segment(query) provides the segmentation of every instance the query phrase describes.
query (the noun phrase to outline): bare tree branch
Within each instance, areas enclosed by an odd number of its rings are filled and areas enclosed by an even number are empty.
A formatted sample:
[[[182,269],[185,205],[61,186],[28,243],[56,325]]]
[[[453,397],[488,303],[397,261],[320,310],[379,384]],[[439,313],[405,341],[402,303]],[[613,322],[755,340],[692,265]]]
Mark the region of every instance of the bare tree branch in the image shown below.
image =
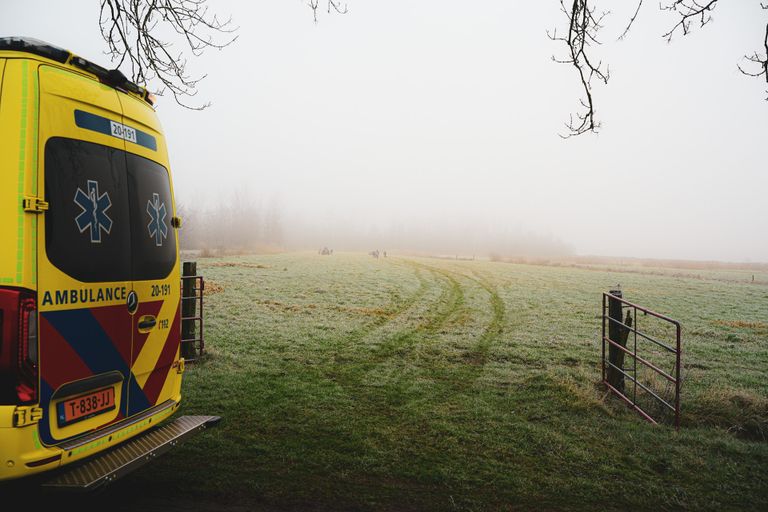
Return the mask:
[[[330,14],[332,11],[339,14],[346,14],[348,11],[346,2],[342,7],[341,1],[335,0],[327,0],[327,12]],[[308,0],[308,5],[312,10],[315,23],[317,23],[317,13],[319,6],[320,0]]]
[[[565,0],[560,0],[562,11],[568,20],[567,36],[559,36],[556,30],[547,33],[551,40],[565,43],[569,49],[568,55],[563,58],[552,57],[554,62],[573,65],[577,70],[586,98],[580,100],[583,110],[571,115],[567,124],[568,134],[559,136],[567,138],[589,132],[596,133],[600,125],[595,119],[594,102],[592,91],[592,78],[596,77],[606,85],[609,77],[608,68],[603,73],[601,61],[594,66],[590,59],[592,44],[599,45],[597,34],[602,27],[602,22],[607,13],[603,13],[599,16],[595,15],[594,0],[573,0],[571,7],[566,7]],[[711,15],[719,0],[669,0],[659,5],[660,10],[676,14],[680,18],[663,36],[669,43],[677,32],[685,36],[691,33],[693,22],[702,28],[713,20]],[[748,69],[737,63],[738,68],[744,75],[752,77],[764,77],[768,84],[768,24],[766,24],[763,48],[743,57],[753,69]],[[632,28],[645,0],[636,0],[637,4],[634,12],[618,40],[624,39]],[[768,10],[768,3],[760,2],[762,10]]]
[[[603,27],[602,22],[609,12],[603,12],[598,15],[595,8],[590,6],[589,0],[573,0],[571,7],[566,7],[564,0],[560,0],[562,11],[568,19],[568,30],[566,36],[558,36],[556,29],[551,33],[547,33],[551,40],[565,43],[568,48],[568,55],[564,58],[552,57],[553,61],[560,63],[573,65],[577,70],[586,98],[580,100],[583,110],[570,116],[569,121],[565,125],[568,131],[567,135],[559,134],[563,138],[568,138],[588,132],[597,132],[600,125],[595,120],[592,92],[592,81],[595,77],[606,85],[609,78],[609,72],[607,65],[604,71],[600,60],[595,65],[589,55],[593,45],[600,45],[597,34]]]
[[[710,0],[706,2],[699,0],[676,0],[666,5],[660,4],[661,9],[677,13],[680,17],[679,21],[663,36],[669,43],[675,33],[681,31],[683,35],[688,35],[691,31],[691,23],[696,20],[700,29],[712,20],[711,13],[717,5],[718,0]],[[752,77],[764,76],[768,83],[768,25],[767,23],[763,45],[766,54],[761,55],[757,50],[750,55],[745,55],[744,60],[757,65],[757,71],[749,71],[737,64],[738,69],[745,75]],[[760,5],[763,10],[768,10],[768,4],[761,2]]]
[[[211,48],[220,50],[236,42],[238,27],[233,26],[231,18],[223,19],[210,12],[206,0],[100,0],[100,30],[108,48],[107,53],[118,68],[128,64],[133,82],[146,87],[152,81],[159,81],[159,88],[154,91],[160,95],[169,90],[179,105],[196,110],[201,110],[209,106],[209,102],[194,106],[186,102],[187,98],[197,95],[197,85],[206,75],[190,76],[186,69],[187,62],[185,52],[190,52],[195,58]],[[347,5],[338,0],[326,0],[327,11],[342,14],[347,13]],[[316,23],[321,0],[308,0],[308,5],[311,9]],[[182,49],[178,51],[174,50],[174,43],[180,40]]]
[[[170,35],[174,32],[194,56],[200,56],[208,49],[222,49],[233,43],[237,38],[231,19],[221,20],[214,14],[210,14],[205,0],[100,0],[100,23],[101,33],[108,46],[107,53],[118,67],[128,62],[130,73],[134,82],[145,86],[155,78],[160,84],[159,95],[169,90],[177,103],[187,108],[198,110],[206,108],[210,103],[194,106],[186,103],[183,98],[196,96],[196,86],[206,75],[191,77],[186,70],[187,61],[183,51],[173,52],[173,41],[160,39],[161,33]]]
[[[763,76],[768,83],[768,24],[766,24],[763,46],[765,52],[762,56],[756,51],[751,55],[746,55],[744,59],[758,66],[758,72],[751,72],[746,70],[739,64],[737,64],[739,70],[744,74],[751,77],[758,77]],[[768,4],[763,4],[761,1],[761,8],[768,11]],[[768,97],[766,97],[766,101],[768,101]]]
[[[639,0],[636,8],[634,13],[631,17],[628,24],[623,32],[619,37],[618,40],[622,40],[626,37],[635,21],[643,4],[643,0]]]
[[[700,2],[700,0],[675,0],[665,5],[660,3],[660,9],[673,12],[678,13],[680,17],[679,21],[666,33],[662,36],[669,42],[671,42],[673,35],[680,29],[685,36],[690,33],[692,21],[697,20],[701,29],[712,20],[711,13],[716,6],[718,0],[710,0],[707,2]]]

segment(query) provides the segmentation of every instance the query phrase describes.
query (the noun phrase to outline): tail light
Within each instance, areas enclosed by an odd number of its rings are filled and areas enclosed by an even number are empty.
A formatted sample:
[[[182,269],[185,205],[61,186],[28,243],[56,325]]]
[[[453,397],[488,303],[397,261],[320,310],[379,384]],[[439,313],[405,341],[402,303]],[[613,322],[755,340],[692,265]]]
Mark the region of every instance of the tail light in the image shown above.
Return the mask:
[[[34,294],[25,290],[11,289],[0,289],[0,404],[7,405],[33,403],[37,401],[38,389],[38,347],[37,324],[37,308]]]

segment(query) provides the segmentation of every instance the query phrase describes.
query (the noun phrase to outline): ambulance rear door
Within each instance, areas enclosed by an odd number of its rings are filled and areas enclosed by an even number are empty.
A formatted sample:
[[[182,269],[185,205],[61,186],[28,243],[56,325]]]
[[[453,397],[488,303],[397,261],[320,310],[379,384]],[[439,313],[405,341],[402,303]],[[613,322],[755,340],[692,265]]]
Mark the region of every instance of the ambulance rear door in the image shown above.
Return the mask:
[[[39,70],[40,96],[39,132],[40,161],[39,186],[50,206],[38,228],[38,283],[41,395],[44,416],[39,429],[42,443],[54,444],[117,421],[129,415],[129,403],[142,397],[131,375],[132,326],[136,303],[131,278],[131,223],[124,140],[113,132],[123,118],[116,90],[87,77],[49,65],[40,65]]]
[[[177,233],[172,224],[175,212],[165,139],[154,111],[144,102],[126,94],[119,94],[123,110],[129,197],[132,220],[131,232],[132,262],[131,272],[132,284],[138,298],[138,309],[133,318],[133,345],[131,359],[132,378],[136,385],[131,390],[141,389],[140,400],[133,393],[129,399],[129,414],[137,414],[147,407],[158,406],[170,400],[179,401],[181,377],[178,366],[180,338],[180,265],[178,259]]]

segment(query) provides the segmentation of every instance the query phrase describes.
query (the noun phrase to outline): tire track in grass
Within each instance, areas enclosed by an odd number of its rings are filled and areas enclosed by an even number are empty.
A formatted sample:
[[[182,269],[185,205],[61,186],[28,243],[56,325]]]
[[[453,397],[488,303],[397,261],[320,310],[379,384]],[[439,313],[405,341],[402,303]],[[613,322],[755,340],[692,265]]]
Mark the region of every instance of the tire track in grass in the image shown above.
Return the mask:
[[[347,363],[347,358],[342,356],[341,351],[353,345],[389,324],[396,322],[412,308],[420,299],[424,297],[429,289],[429,282],[422,274],[421,269],[414,269],[414,274],[419,282],[419,286],[415,292],[398,303],[394,301],[385,309],[386,314],[382,315],[354,330],[350,333],[339,340],[335,345],[334,361],[338,363]]]
[[[415,292],[399,303],[393,302],[396,306],[392,308],[387,308],[387,314],[371,322],[357,331],[349,340],[353,342],[364,337],[373,331],[387,324],[395,321],[413,307],[416,302],[424,296],[428,290],[428,281],[424,278],[420,269],[414,269],[414,274],[419,282],[419,286]]]
[[[448,270],[444,271],[474,283],[488,295],[488,308],[490,312],[490,319],[483,329],[477,342],[466,353],[462,358],[463,362],[459,367],[449,368],[435,368],[440,380],[449,384],[450,392],[464,391],[471,387],[476,380],[480,377],[488,360],[488,353],[491,347],[501,336],[504,331],[506,316],[506,305],[495,285],[491,283],[489,279],[475,270],[470,270],[473,275],[469,275],[459,270]]]
[[[438,282],[441,289],[439,298],[427,308],[425,312],[419,316],[419,322],[413,327],[400,330],[389,336],[371,353],[367,353],[364,360],[356,364],[340,368],[332,377],[334,381],[346,388],[358,390],[364,382],[369,372],[393,357],[405,357],[413,351],[417,343],[426,336],[434,335],[461,307],[464,302],[464,292],[458,281],[452,276],[437,269],[405,260],[404,263],[418,270],[422,269],[428,271],[436,278],[433,282]],[[369,331],[369,335],[374,333]]]
[[[444,317],[440,318],[439,325],[444,324],[451,315],[455,314],[459,307],[464,304],[464,292],[456,277],[463,278],[475,283],[488,294],[488,302],[491,313],[491,319],[484,329],[478,341],[466,356],[472,366],[481,368],[486,364],[489,348],[503,333],[506,316],[506,306],[495,285],[475,270],[471,271],[475,278],[457,270],[442,269],[415,262],[407,262],[418,268],[422,268],[441,275],[450,282],[457,294],[461,297],[460,304],[456,304]],[[434,331],[428,325],[425,330]]]
[[[515,283],[508,280],[497,280],[495,285],[493,273],[487,271],[473,270],[472,272],[489,294],[489,302],[492,312],[492,319],[477,346],[477,350],[482,352],[483,364],[491,362],[508,370],[523,367],[530,370],[532,364],[542,369],[542,359],[537,355],[532,356],[529,352],[529,347],[519,339],[536,327],[535,319],[531,318],[531,310],[518,303],[504,299],[498,288],[516,287]],[[461,388],[467,388],[481,376],[483,369],[478,366],[477,370],[469,369],[467,383]],[[496,348],[491,355],[491,349],[495,344]]]
[[[445,279],[449,286],[447,294],[446,302],[448,306],[444,311],[438,311],[437,315],[431,317],[421,330],[431,334],[437,331],[437,329],[443,326],[450,317],[454,315],[465,302],[465,296],[464,291],[458,281],[450,274],[440,269],[431,268],[424,266],[434,275],[440,275]]]
[[[488,353],[491,345],[500,338],[504,330],[504,325],[506,318],[506,306],[496,287],[477,271],[473,270],[474,278],[467,276],[466,277],[478,283],[489,295],[489,304],[492,314],[491,320],[486,327],[480,339],[472,352],[472,359],[476,366],[483,366],[487,363]]]
[[[413,350],[415,343],[425,334],[433,336],[460,307],[464,301],[464,294],[458,282],[450,276],[446,276],[430,267],[423,267],[434,276],[439,278],[445,286],[441,286],[441,293],[439,298],[420,316],[420,320],[415,327],[402,330],[389,337],[380,345],[378,350],[368,358],[365,365],[369,370],[394,356],[405,356]]]
[[[375,316],[344,333],[323,341],[322,349],[325,353],[323,359],[315,364],[302,365],[301,370],[309,379],[310,374],[320,381],[339,383],[346,378],[342,377],[361,365],[361,361],[368,361],[370,352],[365,340],[382,331],[386,331],[390,325],[403,322],[403,318],[409,316],[410,312],[434,287],[430,278],[424,275],[424,270],[400,264],[400,266],[412,271],[418,282],[417,289],[401,298],[400,294],[407,287],[396,284],[408,278],[407,275],[399,276],[395,284],[390,290],[390,301],[383,309],[383,313]],[[395,261],[390,261],[394,266],[399,264]]]
[[[444,403],[463,404],[464,397],[456,398],[454,367],[449,369],[449,382],[440,382],[434,378],[446,368],[444,342],[452,339],[462,325],[462,316],[468,312],[467,301],[482,304],[481,309],[492,308],[490,324],[482,322],[472,328],[482,333],[478,342],[471,347],[484,363],[485,354],[503,325],[503,302],[499,297],[488,302],[497,306],[487,306],[480,285],[461,273],[405,260],[404,264],[413,268],[423,280],[419,285],[426,288],[398,318],[401,324],[385,323],[378,329],[372,329],[352,343],[351,349],[360,352],[346,363],[325,369],[325,378],[336,384],[345,416],[340,432],[353,431],[367,441],[359,448],[380,464],[398,463],[410,454],[408,444],[412,442],[429,442],[433,446],[427,453],[438,450],[447,434],[446,426],[433,420],[433,413],[441,411]],[[431,456],[417,455],[415,464],[426,464]],[[463,364],[479,375],[483,366]],[[383,336],[374,346],[370,336]]]

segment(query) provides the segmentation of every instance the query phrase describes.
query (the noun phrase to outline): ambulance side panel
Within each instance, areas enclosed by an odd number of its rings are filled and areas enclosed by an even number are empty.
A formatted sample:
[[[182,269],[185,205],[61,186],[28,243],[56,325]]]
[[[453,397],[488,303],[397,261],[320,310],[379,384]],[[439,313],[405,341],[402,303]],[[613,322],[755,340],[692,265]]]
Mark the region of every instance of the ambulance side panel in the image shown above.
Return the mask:
[[[0,236],[3,245],[0,254],[0,286],[16,289],[24,289],[35,292],[37,288],[37,225],[43,221],[40,214],[24,211],[22,199],[42,196],[38,187],[38,132],[39,92],[37,77],[37,62],[27,59],[0,59],[0,175],[2,182],[0,190]],[[16,424],[19,407],[12,405],[0,405],[0,451],[3,455],[1,476],[24,475],[30,470],[29,464],[34,464],[36,469],[58,464],[58,450],[49,450],[40,443],[37,426],[34,421],[22,426]],[[34,415],[35,404],[21,408]]]
[[[0,172],[3,176],[0,191],[0,237],[3,249],[0,253],[0,285],[36,290],[36,258],[30,256],[36,253],[36,227],[39,216],[25,213],[22,204],[23,198],[36,196],[38,192],[37,184],[37,133],[38,89],[35,64],[25,59],[0,59],[2,76],[2,98],[0,102]]]

